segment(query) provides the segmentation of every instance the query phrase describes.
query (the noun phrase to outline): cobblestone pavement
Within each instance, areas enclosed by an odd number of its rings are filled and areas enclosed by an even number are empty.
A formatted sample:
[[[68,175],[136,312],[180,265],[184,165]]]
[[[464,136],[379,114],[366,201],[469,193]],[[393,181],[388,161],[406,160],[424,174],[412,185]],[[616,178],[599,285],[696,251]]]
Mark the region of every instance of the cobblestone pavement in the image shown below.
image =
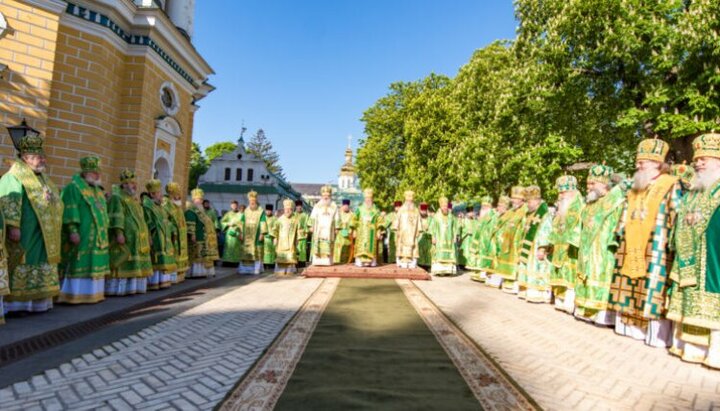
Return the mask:
[[[493,358],[544,408],[582,410],[622,409],[645,410],[688,409],[706,410],[720,409],[720,372],[683,362],[662,349],[648,347],[641,342],[616,335],[611,329],[598,327],[576,320],[546,304],[535,305],[470,280],[467,275],[451,278],[435,278],[431,281],[414,282],[440,309]]]
[[[278,278],[271,276],[237,288],[224,295],[99,349],[92,351],[39,375],[0,390],[0,402],[2,410],[50,410],[71,409],[75,411],[88,409],[117,410],[143,409],[147,410],[166,409],[211,409],[218,403],[265,350],[303,303],[321,283],[322,279]]]

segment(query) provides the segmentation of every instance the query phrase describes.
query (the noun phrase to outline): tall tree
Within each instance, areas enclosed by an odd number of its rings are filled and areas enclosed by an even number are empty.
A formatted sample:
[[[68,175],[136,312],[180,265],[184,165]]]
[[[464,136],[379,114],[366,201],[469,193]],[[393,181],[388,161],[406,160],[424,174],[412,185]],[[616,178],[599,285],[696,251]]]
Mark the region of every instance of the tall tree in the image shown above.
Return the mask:
[[[209,168],[209,162],[204,156],[198,143],[192,142],[189,172],[188,194],[193,189],[197,187],[199,177],[203,175]]]
[[[263,129],[259,129],[253,136],[249,142],[246,145],[247,152],[254,155],[258,158],[264,161],[268,170],[284,179],[285,176],[279,162],[279,156],[273,147],[272,143],[265,133]]]

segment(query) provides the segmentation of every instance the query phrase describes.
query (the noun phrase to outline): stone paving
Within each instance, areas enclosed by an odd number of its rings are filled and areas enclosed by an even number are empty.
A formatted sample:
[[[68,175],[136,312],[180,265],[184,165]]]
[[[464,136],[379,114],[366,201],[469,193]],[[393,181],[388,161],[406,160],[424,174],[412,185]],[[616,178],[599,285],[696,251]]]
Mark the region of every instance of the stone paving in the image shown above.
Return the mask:
[[[707,410],[720,409],[720,370],[711,370],[698,365],[685,363],[661,349],[651,348],[638,341],[616,335],[611,329],[598,327],[576,320],[546,304],[535,305],[470,280],[467,275],[450,278],[436,278],[428,282],[420,281],[414,282],[444,313],[489,354],[545,409],[564,410],[595,410],[612,409],[653,410],[686,409]]]
[[[148,328],[28,379],[0,390],[0,407],[4,410],[52,410],[71,409],[75,411],[90,409],[113,410],[143,409],[148,410],[166,409],[199,410],[212,409],[248,370],[322,281],[318,279],[278,278],[274,276],[260,279]]]

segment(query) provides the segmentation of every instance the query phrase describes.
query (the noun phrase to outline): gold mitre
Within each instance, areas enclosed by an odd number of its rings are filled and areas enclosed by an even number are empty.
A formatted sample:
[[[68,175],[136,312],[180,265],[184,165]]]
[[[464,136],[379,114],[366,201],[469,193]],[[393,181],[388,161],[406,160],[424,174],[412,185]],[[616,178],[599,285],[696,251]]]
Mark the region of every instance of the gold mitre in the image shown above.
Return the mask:
[[[289,199],[285,199],[283,202],[283,207],[286,209],[294,209],[295,205],[293,200]]]
[[[504,195],[500,197],[498,201],[498,206],[502,206],[509,207],[511,203],[511,200],[509,196],[506,196]]]
[[[167,184],[166,189],[166,193],[171,196],[177,196],[181,195],[181,191],[180,186],[177,182],[171,182]]]
[[[693,160],[702,157],[709,157],[720,158],[720,134],[714,133],[706,133],[695,138],[693,142],[693,147],[694,151]]]
[[[413,191],[409,190],[408,190],[404,192],[404,197],[405,201],[414,201],[415,197],[415,193]]]
[[[368,198],[372,198],[374,195],[374,190],[371,188],[366,188],[363,192],[364,197]]]
[[[446,207],[449,205],[449,201],[448,198],[443,196],[438,199],[439,206],[442,208],[442,207]]]
[[[647,160],[659,162],[664,162],[666,156],[669,151],[669,144],[662,140],[656,138],[654,139],[646,139],[640,142],[637,152],[637,160]]]
[[[151,179],[146,183],[145,187],[147,192],[150,193],[155,193],[160,191],[162,186],[162,184],[160,180],[155,179]]]
[[[328,185],[326,185],[321,188],[321,195],[328,194],[332,194],[332,187]]]
[[[510,197],[512,198],[519,199],[523,199],[525,198],[524,194],[525,188],[522,186],[513,186],[511,189],[511,193]]]
[[[196,188],[191,191],[191,197],[193,200],[197,200],[197,199],[201,200],[204,199],[204,192],[203,190],[199,188]]]
[[[249,200],[257,199],[257,195],[258,195],[256,191],[252,190],[247,194]]]
[[[535,185],[532,185],[525,188],[524,193],[525,199],[528,200],[541,199],[541,190],[539,186]]]

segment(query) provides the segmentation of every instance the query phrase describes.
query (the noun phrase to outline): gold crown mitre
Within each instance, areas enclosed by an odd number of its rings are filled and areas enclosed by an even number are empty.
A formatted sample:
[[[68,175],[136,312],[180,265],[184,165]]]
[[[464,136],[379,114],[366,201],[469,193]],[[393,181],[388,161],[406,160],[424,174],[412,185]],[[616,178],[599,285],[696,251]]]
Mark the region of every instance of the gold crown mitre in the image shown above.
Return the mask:
[[[166,189],[166,193],[171,196],[177,196],[181,195],[181,189],[179,184],[175,182],[171,182],[167,184]]]
[[[191,191],[191,198],[194,200],[200,200],[204,199],[204,192],[203,190],[199,188],[196,188]]]
[[[363,191],[364,197],[371,198],[372,198],[374,194],[374,190],[372,188],[368,188]]]
[[[80,167],[82,172],[100,172],[100,158],[93,156],[87,156],[89,157],[84,157],[79,160]]]
[[[147,192],[149,193],[153,193],[158,192],[161,190],[162,184],[160,180],[155,179],[151,179],[146,183],[145,187]]]
[[[489,206],[491,207],[493,202],[493,198],[490,196],[483,196],[480,200],[481,207],[482,206]]]
[[[247,195],[249,200],[256,200],[258,195],[257,192],[253,191],[250,191]]]
[[[519,199],[524,199],[524,191],[526,189],[522,186],[513,186],[511,189],[511,193],[510,197],[512,198]]]
[[[442,207],[446,207],[449,205],[449,201],[447,197],[440,197],[438,200],[439,206]]]
[[[505,206],[506,208],[510,206],[511,202],[511,198],[508,196],[504,196],[506,195],[502,196],[501,196],[498,201],[498,206]]]
[[[332,194],[332,187],[328,185],[326,185],[321,188],[321,193],[322,195],[327,194]]]
[[[578,185],[576,177],[569,175],[564,175],[559,177],[556,181],[556,187],[558,192],[573,191],[577,190],[577,185]]]
[[[405,191],[404,196],[405,201],[414,201],[415,197],[415,193],[413,191],[409,190],[407,191]]]
[[[587,181],[588,182],[594,183],[609,184],[612,175],[614,171],[612,168],[603,164],[599,164],[591,167],[589,170]]]
[[[526,200],[542,199],[541,198],[541,191],[540,187],[536,185],[532,185],[525,188],[524,192],[524,196]]]
[[[120,179],[121,183],[137,182],[136,181],[136,175],[134,171],[129,169],[123,169],[120,174]]]
[[[706,133],[695,138],[693,142],[693,149],[694,151],[693,160],[702,157],[709,157],[720,158],[720,134],[714,133]]]
[[[664,162],[666,156],[669,151],[669,144],[662,140],[658,139],[645,139],[638,144],[637,156],[637,160],[647,160],[659,162]]]
[[[25,135],[20,141],[19,146],[19,151],[21,155],[28,154],[34,154],[43,155],[45,154],[43,146],[44,142],[40,136],[36,134]]]
[[[289,199],[285,199],[283,202],[283,207],[286,209],[294,209],[295,205],[294,201],[293,201]]]

